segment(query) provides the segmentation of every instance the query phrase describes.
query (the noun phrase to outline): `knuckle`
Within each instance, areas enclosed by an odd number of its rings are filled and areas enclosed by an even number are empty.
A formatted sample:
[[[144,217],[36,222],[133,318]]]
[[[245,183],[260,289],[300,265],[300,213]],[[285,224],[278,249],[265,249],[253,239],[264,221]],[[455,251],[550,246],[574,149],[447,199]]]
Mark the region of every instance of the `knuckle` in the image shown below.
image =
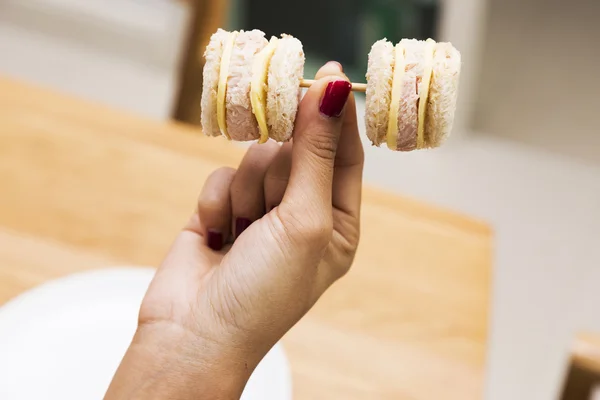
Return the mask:
[[[222,202],[223,191],[229,192],[225,188],[229,188],[235,179],[236,171],[235,169],[227,167],[221,167],[210,174],[206,180],[200,195],[199,202],[209,204]]]
[[[323,246],[328,244],[331,240],[333,232],[332,224],[331,224],[326,221],[320,221],[316,219],[312,219],[305,223],[301,230],[304,237],[306,241],[312,245],[319,246]]]
[[[336,254],[332,256],[328,257],[328,260],[326,269],[323,273],[325,279],[328,284],[331,284],[341,279],[348,274],[350,270],[353,263],[354,255],[353,253],[350,258],[349,258],[342,254],[341,255],[340,249],[333,250]]]
[[[344,265],[339,265],[335,268],[333,268],[333,281],[335,281],[339,280],[343,278],[349,273],[351,266],[351,264],[342,264]]]
[[[267,226],[271,235],[279,245],[279,249],[284,259],[289,259],[293,257],[292,251],[290,251],[294,246],[298,246],[297,239],[297,235],[294,231],[294,227],[285,223],[278,208],[268,216],[272,217],[267,219],[268,223]]]
[[[211,181],[214,179],[232,179],[236,172],[236,169],[229,167],[220,167],[212,172],[207,180]]]
[[[360,241],[360,221],[356,218],[338,214],[334,228],[336,235],[334,242],[345,257],[350,258],[354,257]]]
[[[334,281],[342,278],[349,272],[356,256],[358,247],[360,240],[360,229],[358,222],[354,222],[350,219],[342,219],[337,219],[337,224],[334,230],[332,242],[333,244],[331,253],[329,255],[330,262],[328,264],[331,271],[331,279]]]
[[[330,266],[333,280],[337,280],[341,278],[346,275],[349,271],[353,263],[356,254],[357,246],[353,244],[347,240],[344,239],[340,240],[336,240],[337,244],[335,250],[336,254],[333,258],[333,262]]]
[[[333,225],[332,218],[322,217],[315,215],[311,215],[304,210],[298,212],[294,210],[288,211],[284,208],[279,211],[286,230],[296,238],[296,241],[303,243],[316,249],[321,249],[325,246],[330,243],[333,233]]]
[[[222,207],[222,202],[220,198],[217,194],[213,193],[208,193],[201,196],[198,202],[198,211],[203,214],[208,213],[214,212],[220,210]]]
[[[218,204],[203,202],[199,202],[197,207],[200,220],[202,221],[202,225],[206,225],[208,223],[212,224],[214,221],[210,217],[214,214],[219,212]]]
[[[329,160],[335,159],[338,141],[338,138],[331,129],[316,128],[312,130],[311,134],[306,136],[306,145],[310,152],[320,159]]]
[[[356,240],[352,237],[347,236],[344,240],[342,240],[339,247],[342,258],[345,262],[347,264],[351,263],[355,256],[357,251],[358,243],[357,237]]]

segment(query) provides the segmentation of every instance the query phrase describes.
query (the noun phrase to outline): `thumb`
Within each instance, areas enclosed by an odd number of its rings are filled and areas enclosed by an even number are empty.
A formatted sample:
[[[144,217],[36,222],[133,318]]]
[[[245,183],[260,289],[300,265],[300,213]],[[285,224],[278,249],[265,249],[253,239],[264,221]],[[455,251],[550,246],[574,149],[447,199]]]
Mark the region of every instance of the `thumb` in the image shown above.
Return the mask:
[[[282,206],[289,206],[303,211],[308,204],[312,210],[329,214],[322,216],[331,218],[332,186],[336,153],[343,122],[345,107],[351,92],[351,83],[339,76],[329,76],[318,80],[310,87],[300,104],[296,121],[293,140],[291,171],[288,186],[282,202]]]

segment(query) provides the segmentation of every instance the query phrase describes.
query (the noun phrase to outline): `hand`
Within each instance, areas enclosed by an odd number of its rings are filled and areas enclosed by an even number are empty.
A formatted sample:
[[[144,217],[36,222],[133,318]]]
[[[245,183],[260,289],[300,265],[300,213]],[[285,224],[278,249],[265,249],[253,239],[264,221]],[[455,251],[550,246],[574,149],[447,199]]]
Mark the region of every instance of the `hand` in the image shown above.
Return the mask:
[[[206,182],[199,199],[197,211],[177,239],[149,288],[140,311],[138,332],[112,383],[106,398],[149,398],[153,397],[199,398],[238,398],[254,368],[270,349],[315,303],[329,286],[345,274],[352,265],[359,239],[362,175],[364,154],[358,131],[355,103],[347,80],[337,63],[329,63],[316,74],[318,81],[308,90],[299,107],[293,142],[280,146],[274,142],[251,146],[237,170],[226,168],[215,171]]]

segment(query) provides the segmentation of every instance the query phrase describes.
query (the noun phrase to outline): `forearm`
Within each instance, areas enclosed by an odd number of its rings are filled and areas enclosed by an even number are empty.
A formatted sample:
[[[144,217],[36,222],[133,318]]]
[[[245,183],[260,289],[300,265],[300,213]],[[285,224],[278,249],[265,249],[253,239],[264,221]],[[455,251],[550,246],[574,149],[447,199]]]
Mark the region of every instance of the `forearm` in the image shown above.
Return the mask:
[[[224,349],[222,347],[195,337],[191,340],[186,336],[191,334],[171,327],[167,330],[163,326],[159,329],[147,328],[138,330],[114,377],[104,400],[137,399],[165,399],[169,398],[186,399],[239,399],[247,381],[255,365],[238,352]]]

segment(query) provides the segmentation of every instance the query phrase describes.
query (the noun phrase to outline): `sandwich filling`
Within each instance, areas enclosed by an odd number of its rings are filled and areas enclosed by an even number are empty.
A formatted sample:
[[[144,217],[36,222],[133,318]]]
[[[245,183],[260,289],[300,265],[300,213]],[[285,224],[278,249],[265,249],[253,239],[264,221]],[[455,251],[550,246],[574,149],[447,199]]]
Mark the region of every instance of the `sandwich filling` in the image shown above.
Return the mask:
[[[269,132],[266,113],[267,105],[268,75],[270,62],[277,48],[279,40],[275,37],[272,37],[268,45],[259,52],[254,58],[252,68],[252,76],[250,98],[251,99],[252,111],[255,116],[258,123],[260,134],[259,143],[265,143],[269,138]]]
[[[403,82],[406,69],[405,49],[402,43],[399,43],[395,48],[395,65],[393,73],[391,98],[387,134],[387,147],[395,151],[398,147],[399,121],[399,108],[403,93]]]
[[[425,121],[430,88],[431,78],[433,70],[434,53],[435,51],[436,43],[433,39],[428,39],[425,45],[425,49],[422,81],[419,87],[418,119],[417,148],[421,149],[425,147]]]
[[[426,42],[420,41],[403,39],[395,48],[391,87],[391,99],[389,107],[386,141],[389,148],[393,150],[409,151],[426,147],[425,126],[427,109],[436,42],[429,38]]]
[[[219,79],[217,91],[217,119],[219,128],[221,132],[227,139],[232,140],[227,131],[226,114],[226,99],[227,83],[230,63],[236,38],[239,32],[235,31],[230,34],[224,45],[219,74]]]

